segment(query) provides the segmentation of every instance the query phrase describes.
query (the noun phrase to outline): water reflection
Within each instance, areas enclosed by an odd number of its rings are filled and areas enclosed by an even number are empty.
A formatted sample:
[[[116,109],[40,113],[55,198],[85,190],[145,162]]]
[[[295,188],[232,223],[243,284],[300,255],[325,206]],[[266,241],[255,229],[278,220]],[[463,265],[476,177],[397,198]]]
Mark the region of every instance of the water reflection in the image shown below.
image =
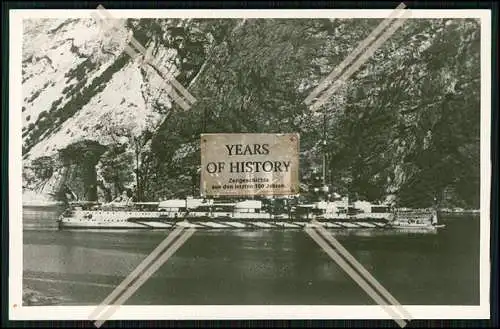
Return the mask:
[[[139,290],[126,304],[298,304],[302,305],[341,304],[373,304],[372,300],[353,281],[303,230],[203,230],[199,229]],[[479,230],[478,219],[449,219],[445,229],[432,232],[404,231],[387,231],[376,229],[346,230],[330,230],[348,251],[403,304],[454,304],[469,305],[478,303]],[[61,210],[25,209],[23,221],[24,233],[24,283],[34,290],[63,297],[61,304],[96,305],[118,284],[165,238],[169,231],[127,230],[57,230],[55,220]]]

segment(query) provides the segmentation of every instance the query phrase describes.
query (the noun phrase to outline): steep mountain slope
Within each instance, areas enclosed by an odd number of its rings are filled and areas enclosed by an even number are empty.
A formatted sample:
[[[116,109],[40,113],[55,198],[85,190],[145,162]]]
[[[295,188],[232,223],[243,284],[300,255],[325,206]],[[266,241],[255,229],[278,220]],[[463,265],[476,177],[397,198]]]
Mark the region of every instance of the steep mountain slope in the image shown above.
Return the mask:
[[[23,118],[24,154],[27,160],[51,154],[75,141],[88,139],[107,144],[112,142],[105,129],[118,125],[129,125],[134,134],[140,134],[144,129],[154,127],[160,122],[162,115],[156,108],[162,105],[170,107],[169,99],[165,97],[158,98],[156,84],[151,81],[156,75],[151,69],[145,69],[122,53],[127,35],[114,34],[110,39],[100,34],[100,27],[91,19],[61,21],[57,20],[25,21],[23,61],[23,93],[24,97]]]
[[[162,122],[172,105],[166,91],[167,85],[158,73],[158,69],[171,73],[183,82],[195,78],[202,68],[204,52],[209,50],[211,42],[216,42],[221,29],[232,28],[236,20],[223,20],[214,24],[184,20],[125,20],[120,22],[123,32],[104,33],[99,24],[93,19],[58,20],[54,19],[24,21],[23,78],[23,147],[25,188],[40,193],[58,193],[52,188],[39,188],[50,184],[40,184],[39,180],[47,179],[36,176],[31,163],[41,157],[51,156],[55,159],[48,170],[59,176],[61,181],[67,181],[68,177],[60,173],[65,165],[59,155],[60,151],[75,144],[84,147],[86,141],[92,141],[109,147],[108,154],[104,154],[104,161],[111,154],[118,158],[130,160],[130,154],[138,153],[136,147],[147,147],[147,135],[156,130],[157,125]],[[155,60],[155,66],[142,63],[143,56],[133,60],[123,51],[131,35],[147,48]],[[119,191],[132,182],[130,175],[112,175],[113,176],[127,176],[126,181],[112,182]],[[139,163],[127,160],[124,170],[131,171]],[[111,171],[100,165],[104,175]],[[106,162],[116,167],[118,161]],[[99,185],[107,184],[105,176]],[[208,32],[199,29],[204,26]],[[118,148],[121,154],[115,154]],[[136,145],[140,139],[142,144]]]
[[[302,102],[315,86],[337,66],[380,21],[375,19],[251,19],[243,20],[221,19],[160,20],[156,19],[127,20],[122,22],[125,30],[121,35],[106,38],[99,34],[99,28],[92,19],[84,20],[37,20],[24,24],[25,48],[23,52],[23,154],[26,160],[25,185],[29,190],[41,186],[65,186],[77,180],[99,190],[99,197],[109,199],[131,184],[137,184],[139,197],[146,200],[197,193],[199,159],[199,133],[204,132],[299,132],[301,136],[301,179],[309,183],[312,169],[320,165],[323,151],[328,155],[327,179],[339,193],[349,192],[361,199],[384,199],[390,195],[395,196],[402,204],[427,205],[436,197],[449,199],[450,204],[477,207],[479,192],[479,23],[473,20],[410,20],[374,54],[370,60],[315,114]],[[161,80],[153,68],[142,64],[141,57],[133,61],[123,51],[129,33],[148,49],[163,67],[175,72],[180,83],[198,100],[188,112],[170,102],[161,87]],[[40,184],[43,171],[57,174],[62,184]],[[50,156],[54,161],[35,163],[38,168],[48,166],[51,170],[30,169],[32,162],[42,156]],[[91,187],[72,186],[80,198],[89,198]],[[98,170],[95,176],[91,170],[95,165]]]

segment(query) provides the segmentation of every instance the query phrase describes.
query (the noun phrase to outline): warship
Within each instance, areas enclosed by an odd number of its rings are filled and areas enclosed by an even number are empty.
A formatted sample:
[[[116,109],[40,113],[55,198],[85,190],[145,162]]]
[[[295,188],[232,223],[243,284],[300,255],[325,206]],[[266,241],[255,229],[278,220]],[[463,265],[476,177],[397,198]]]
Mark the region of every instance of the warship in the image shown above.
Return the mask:
[[[366,202],[356,202],[350,203],[344,200],[330,201],[322,201],[310,203],[298,203],[288,199],[284,199],[285,206],[277,210],[272,207],[273,200],[257,200],[253,199],[234,201],[226,201],[204,198],[188,197],[184,199],[173,199],[156,202],[134,202],[122,199],[107,203],[89,202],[72,202],[58,219],[59,228],[83,228],[166,229],[178,226],[219,229],[230,229],[303,228],[314,219],[326,228],[339,229],[395,229],[402,228],[409,229],[413,228],[433,230],[443,226],[438,224],[437,211],[430,209],[400,211],[392,209],[389,205]]]
[[[312,189],[322,196],[319,201],[312,202],[300,200],[300,195],[262,197],[249,199],[230,198],[226,199],[201,197],[189,197],[152,202],[134,202],[132,196],[126,193],[107,203],[91,202],[72,202],[57,220],[60,228],[159,229],[168,229],[177,226],[218,229],[244,229],[303,228],[314,220],[329,229],[410,229],[414,228],[434,230],[443,226],[438,225],[437,209],[399,211],[389,204],[350,200],[348,192],[346,198],[332,192],[326,181],[326,157],[324,153],[322,166],[323,170],[321,187],[316,186]]]

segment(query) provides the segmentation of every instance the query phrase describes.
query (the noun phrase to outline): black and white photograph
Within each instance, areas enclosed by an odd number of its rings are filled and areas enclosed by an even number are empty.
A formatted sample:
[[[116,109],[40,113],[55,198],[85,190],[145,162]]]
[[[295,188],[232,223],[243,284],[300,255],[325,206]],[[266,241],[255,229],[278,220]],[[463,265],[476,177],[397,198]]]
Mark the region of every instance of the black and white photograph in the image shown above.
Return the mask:
[[[10,14],[10,240],[9,316],[19,319],[93,319],[98,327],[110,319],[276,318],[395,319],[402,327],[412,319],[489,318],[490,132],[490,16],[488,10],[414,10],[401,6],[384,10],[119,10],[100,7],[90,10],[13,10]]]

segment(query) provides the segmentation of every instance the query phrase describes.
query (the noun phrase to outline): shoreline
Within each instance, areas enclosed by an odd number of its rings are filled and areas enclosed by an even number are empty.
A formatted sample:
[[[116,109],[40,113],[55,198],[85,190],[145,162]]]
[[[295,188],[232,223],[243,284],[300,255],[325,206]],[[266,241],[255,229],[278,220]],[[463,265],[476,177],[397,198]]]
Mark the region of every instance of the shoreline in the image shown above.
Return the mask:
[[[25,285],[23,285],[22,300],[23,306],[42,306],[55,305],[60,304],[62,298],[46,295],[48,294],[44,294]]]

